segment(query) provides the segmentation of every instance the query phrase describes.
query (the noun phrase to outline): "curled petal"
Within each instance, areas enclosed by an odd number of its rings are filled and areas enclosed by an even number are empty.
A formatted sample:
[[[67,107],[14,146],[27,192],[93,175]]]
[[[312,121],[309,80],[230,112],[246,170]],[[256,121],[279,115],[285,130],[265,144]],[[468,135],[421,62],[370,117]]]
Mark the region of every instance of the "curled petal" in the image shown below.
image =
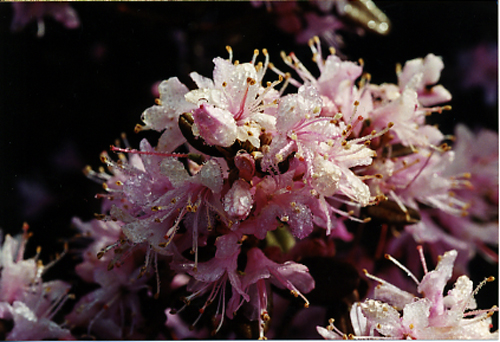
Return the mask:
[[[193,133],[202,137],[208,144],[221,146],[224,147],[229,147],[235,142],[237,135],[237,126],[232,114],[229,111],[208,105],[202,104],[199,108],[195,110],[193,114],[194,120]]]

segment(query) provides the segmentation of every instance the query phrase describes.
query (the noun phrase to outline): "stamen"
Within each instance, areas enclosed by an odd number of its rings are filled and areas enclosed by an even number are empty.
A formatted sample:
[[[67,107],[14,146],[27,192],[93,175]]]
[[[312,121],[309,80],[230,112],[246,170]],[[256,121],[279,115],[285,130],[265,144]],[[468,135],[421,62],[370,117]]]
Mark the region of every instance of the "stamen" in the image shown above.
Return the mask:
[[[408,188],[418,177],[423,171],[424,169],[428,164],[434,152],[434,150],[432,150],[426,160],[423,165],[417,173],[413,178],[403,189],[408,189]]]
[[[259,50],[257,49],[255,49],[254,52],[253,57],[251,63],[251,64],[255,65],[256,60],[259,54]]]
[[[374,131],[369,135],[362,137],[354,139],[349,140],[349,142],[355,144],[374,139],[383,135],[389,131],[394,125],[392,122],[389,122],[387,126],[379,132]],[[356,123],[361,121],[364,119],[360,116],[358,116],[358,119]]]
[[[439,106],[430,108],[425,108],[426,112],[426,115],[430,115],[435,112],[441,114],[443,110],[447,110],[448,111],[452,109],[451,105],[447,105],[443,106]]]
[[[327,330],[332,331],[333,331],[339,335],[339,336],[343,336],[343,339],[348,339],[348,336],[337,328],[333,323],[335,322],[334,318],[330,318],[329,321],[329,325],[327,326]]]
[[[269,69],[275,73],[285,78],[286,84],[285,82],[286,85],[291,84],[298,88],[303,85],[301,83],[291,77],[290,73],[286,73],[282,71],[275,67],[276,66],[272,63],[269,63]],[[284,87],[280,90],[280,94],[282,94],[284,91]]]
[[[57,255],[55,259],[43,267],[43,274],[62,258],[65,256],[68,251],[68,242],[64,243],[64,247],[63,252],[59,255]],[[39,254],[40,253],[37,253],[37,258]],[[37,248],[37,252],[39,252],[38,250]]]
[[[268,267],[268,271],[281,283],[286,286],[286,288],[290,290],[291,294],[295,297],[299,297],[299,296],[305,301],[304,306],[305,308],[309,308],[310,303],[304,295],[287,279],[280,274],[280,273],[273,269]]]
[[[330,210],[339,215],[347,218],[350,220],[361,223],[366,223],[368,222],[372,219],[370,218],[361,219],[353,216],[354,212],[353,211],[347,212],[343,211],[339,209],[334,206],[330,206]],[[347,200],[343,200],[343,199],[332,196],[333,197],[329,197],[329,199],[352,206],[358,206],[358,204],[354,202]]]
[[[487,278],[486,278],[479,284],[477,286],[473,292],[472,291],[471,297],[472,297],[476,296],[479,291],[486,283],[495,281],[495,277],[491,276]]]
[[[428,269],[426,263],[424,254],[423,249],[424,248],[420,245],[419,245],[416,247],[419,253],[420,257],[420,258],[424,272],[424,274],[426,274],[428,273]]]
[[[395,194],[393,190],[391,190],[390,189],[389,194],[399,207],[405,214],[406,221],[409,222],[414,222],[414,221],[411,217],[408,210],[399,197]]]
[[[118,241],[113,244],[109,245],[104,248],[99,252],[97,254],[97,258],[100,259],[104,256],[105,252],[106,253],[110,250],[117,247],[120,243],[120,241]]]
[[[312,82],[316,82],[316,79],[302,63],[296,56],[293,52],[289,54],[289,56],[294,63],[293,66],[290,62],[288,65],[290,65],[299,75],[304,81],[314,83]]]
[[[395,72],[398,77],[400,76],[398,75],[400,75],[402,71],[402,67],[401,63],[396,63],[395,68]]]
[[[136,126],[134,128],[134,133],[138,133],[144,130],[150,129],[146,126],[140,125],[141,124],[136,124]]]
[[[389,285],[393,285],[388,282],[382,279],[371,274],[365,269],[362,270],[366,277],[368,277],[368,278],[376,281],[380,283],[380,284]]]
[[[75,299],[75,298],[74,294],[69,294],[69,289],[67,289],[65,294],[58,297],[52,304],[45,312],[41,317],[45,317],[49,320],[51,320],[62,307],[66,302],[69,299]]]
[[[91,329],[93,325],[102,314],[111,307],[114,302],[119,298],[120,294],[119,291],[112,299],[102,306],[101,310],[93,317],[89,323],[87,331],[87,334],[90,336]]]
[[[21,262],[24,258],[25,247],[29,238],[31,235],[31,233],[28,233],[29,227],[28,223],[24,222],[22,226],[23,233],[22,235],[22,239],[17,252],[16,262]]]
[[[156,279],[157,291],[154,296],[155,299],[158,299],[160,294],[160,280],[158,268],[158,253],[155,252],[154,255],[154,264],[156,276]]]
[[[262,82],[262,80],[270,64],[269,59],[270,61],[270,58],[267,49],[263,48],[265,49],[262,49],[262,52],[265,58],[263,68],[257,71],[258,78],[259,82]]]
[[[232,62],[233,57],[233,53],[232,49],[228,44],[226,47],[227,52],[228,50],[229,56],[229,58],[228,60],[231,64]]]
[[[497,311],[498,311],[498,309],[494,310],[494,308],[493,308],[488,311],[484,310],[487,312],[483,315],[479,315],[471,319],[468,319],[463,322],[463,325],[468,325],[476,323],[484,320],[492,316],[493,316],[494,312]],[[478,312],[480,311],[482,310],[478,310]]]
[[[412,278],[417,285],[421,284],[420,283],[410,270],[408,269],[398,261],[390,255],[389,254],[385,254],[384,257],[392,262],[401,269],[406,272],[408,276]]]
[[[155,152],[145,151],[141,151],[134,149],[125,148],[121,148],[111,145],[110,148],[113,152],[119,152],[136,154],[145,155],[151,155],[165,157],[187,158],[189,158],[191,154],[171,153],[165,153]]]
[[[137,278],[138,279],[139,279],[144,276],[144,275],[147,271],[149,267],[149,264],[151,256],[151,246],[148,246],[146,253],[145,259],[145,263],[144,264],[141,268],[140,272]]]
[[[321,73],[323,71],[325,62],[322,57],[321,45],[319,37],[315,36],[313,38],[309,40],[308,44],[312,52],[313,56],[313,60],[317,65]]]
[[[476,316],[478,315],[485,314],[487,314],[483,316],[483,320],[485,318],[491,317],[494,313],[499,311],[499,309],[495,304],[493,307],[489,309],[479,310],[470,311],[466,313],[463,314],[463,317],[472,316],[472,315]]]

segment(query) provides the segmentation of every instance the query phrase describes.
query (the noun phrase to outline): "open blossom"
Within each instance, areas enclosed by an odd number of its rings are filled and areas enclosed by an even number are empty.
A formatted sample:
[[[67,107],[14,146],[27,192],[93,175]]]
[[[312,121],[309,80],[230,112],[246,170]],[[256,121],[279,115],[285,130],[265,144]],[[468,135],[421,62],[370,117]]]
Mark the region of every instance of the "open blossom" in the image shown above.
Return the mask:
[[[428,272],[422,255],[422,260],[425,274],[420,282],[411,272],[391,257],[387,256],[407,273],[417,283],[417,290],[423,297],[417,297],[412,294],[402,290],[388,282],[369,274],[366,276],[381,283],[375,288],[374,299],[367,299],[363,302],[354,304],[351,310],[351,318],[355,332],[360,337],[376,337],[381,336],[393,339],[492,339],[498,338],[498,332],[491,333],[491,316],[497,309],[469,311],[477,308],[474,297],[478,289],[488,281],[495,280],[492,277],[488,278],[475,289],[471,280],[465,275],[458,277],[453,288],[444,295],[443,291],[445,286],[452,275],[453,265],[458,253],[454,249],[445,253],[438,263],[435,270]],[[327,329],[318,327],[318,332],[325,338],[341,338],[342,334],[332,325]]]
[[[359,88],[355,81],[359,79],[363,72],[362,66],[354,62],[348,61],[343,61],[333,53],[323,60],[321,46],[318,39],[310,39],[309,44],[313,54],[313,59],[316,63],[320,74],[317,78],[311,73],[293,53],[288,56],[282,55],[284,62],[295,71],[306,85],[310,85],[316,89],[323,103],[322,112],[322,116],[335,117],[338,113],[342,113],[342,118],[346,123],[350,123],[354,122],[354,114],[359,116],[366,117],[368,111],[372,109],[373,103],[369,92],[363,87]],[[293,78],[289,78],[290,84],[300,87],[301,83]],[[273,66],[272,70],[285,77],[287,75]],[[355,101],[359,102],[359,106],[354,105]]]
[[[373,95],[379,99],[374,105],[374,110],[369,116],[374,127],[387,124],[388,120],[394,123],[394,131],[396,138],[392,143],[394,144],[400,142],[405,146],[416,147],[427,147],[431,145],[437,145],[445,138],[438,128],[425,123],[425,116],[432,112],[440,112],[445,109],[449,109],[449,106],[439,107],[428,107],[447,102],[451,100],[451,94],[441,85],[436,85],[444,65],[441,58],[429,53],[424,59],[418,58],[406,62],[403,68],[398,71],[398,86],[392,84],[370,85]]]
[[[398,91],[393,94],[394,98],[387,98],[381,96],[381,100],[380,104],[375,103],[374,109],[369,116],[373,127],[377,127],[385,125],[389,121],[394,123],[393,131],[396,136],[392,142],[393,144],[400,143],[413,149],[417,147],[427,147],[431,145],[438,145],[444,137],[442,133],[436,127],[425,124],[425,118],[427,111],[420,108],[418,93],[412,89],[406,88],[400,92]],[[376,88],[372,85],[374,95],[391,93],[386,89],[394,85],[382,85]]]
[[[267,51],[263,50],[266,59],[264,65],[261,63],[255,64],[258,53],[257,50],[251,63],[233,64],[231,55],[229,61],[218,57],[214,59],[215,68],[213,75],[213,80],[202,76],[195,72],[191,73],[191,77],[199,89],[193,90],[185,95],[187,101],[197,105],[198,109],[193,112],[194,121],[193,134],[202,138],[209,144],[225,147],[231,146],[237,139],[242,142],[248,141],[257,149],[260,145],[259,137],[262,130],[270,130],[274,128],[276,118],[271,114],[279,93],[272,88],[273,84],[269,84],[265,89],[261,84],[269,62]]]
[[[312,232],[313,228],[313,218],[309,203],[311,203],[311,197],[309,192],[302,182],[296,182],[292,180],[295,170],[291,170],[284,174],[276,176],[267,176],[255,185],[255,211],[252,217],[240,223],[240,230],[246,234],[252,234],[260,239],[264,239],[268,231],[274,230],[280,225],[280,221],[288,225],[293,235],[299,238],[304,238]]]
[[[170,254],[168,247],[184,218],[191,220],[195,226],[189,228],[190,234],[185,234],[187,241],[191,241],[193,250],[197,251],[198,244],[203,242],[208,232],[214,225],[214,216],[216,212],[223,219],[229,216],[223,210],[219,197],[223,184],[223,175],[221,167],[216,160],[210,160],[201,167],[196,167],[190,170],[197,173],[191,176],[180,161],[172,157],[165,157],[157,154],[145,139],[141,143],[141,150],[130,157],[137,157],[128,162],[123,158],[118,162],[114,162],[104,155],[102,159],[117,176],[110,179],[115,181],[113,186],[104,186],[111,195],[104,197],[109,200],[109,212],[102,216],[115,219],[125,223],[121,229],[131,244],[144,244],[160,254]],[[228,219],[225,223],[230,224]]]
[[[408,210],[418,210],[420,218],[418,222],[407,217],[408,222],[413,224],[405,226],[405,230],[411,234],[418,243],[426,242],[432,244],[432,252],[436,256],[450,249],[456,249],[466,255],[457,261],[457,268],[464,272],[467,268],[467,263],[478,252],[490,261],[497,262],[499,256],[491,247],[498,245],[497,205],[498,201],[498,136],[492,132],[483,130],[478,135],[478,139],[474,141],[474,135],[460,124],[456,129],[454,150],[445,152],[430,151],[422,149],[416,153],[397,156],[398,150],[393,150],[397,157],[388,159],[378,159],[370,166],[371,172],[382,174],[383,178],[370,180],[370,186],[373,192],[387,194],[390,199],[397,202],[401,209],[408,214]]]
[[[456,183],[461,181],[451,175],[463,175],[467,177],[467,187],[453,189],[455,197],[467,203],[467,215],[457,216],[447,210],[421,210],[422,216],[421,222],[415,225],[406,227],[419,241],[432,242],[440,242],[444,248],[452,248],[464,251],[468,256],[465,261],[470,260],[477,252],[492,262],[498,262],[498,254],[493,248],[498,245],[498,135],[491,131],[482,129],[475,134],[462,125],[457,125],[455,132],[454,150],[455,156],[451,164],[444,169],[444,174],[452,176],[451,180]],[[459,266],[465,270],[468,265],[464,264]]]
[[[465,188],[470,184],[467,179],[460,179],[462,175],[447,175],[447,169],[456,157],[452,150],[443,153],[422,149],[415,153],[392,159],[379,159],[371,166],[376,173],[381,174],[382,178],[371,179],[370,184],[374,192],[387,194],[389,198],[402,204],[416,209],[420,203],[442,210],[451,214],[459,215],[467,209],[467,203],[457,198],[450,192],[456,189]]]
[[[246,293],[250,294],[250,301],[247,305],[242,302],[238,305],[244,305],[242,312],[247,316],[250,321],[258,321],[259,329],[259,337],[264,338],[265,323],[271,319],[268,310],[268,306],[272,293],[269,288],[269,282],[280,288],[286,288],[296,297],[300,296],[304,299],[306,308],[309,307],[309,303],[302,293],[308,293],[314,288],[315,283],[306,266],[290,261],[283,264],[278,264],[268,259],[259,248],[252,248],[247,253],[247,263],[242,281],[242,288]]]
[[[142,323],[141,305],[139,301],[138,292],[147,288],[146,283],[150,277],[144,275],[144,268],[134,260],[144,260],[145,250],[139,246],[128,246],[123,244],[116,250],[114,254],[102,252],[124,237],[121,228],[124,223],[114,221],[94,220],[86,223],[75,217],[72,222],[85,236],[93,239],[92,243],[82,252],[83,262],[76,266],[75,271],[84,281],[97,284],[99,288],[84,295],[75,305],[73,311],[65,317],[67,324],[72,328],[77,326],[86,328],[87,335],[91,336],[96,335],[100,338],[109,338],[118,339],[126,337],[142,338],[135,329]],[[122,317],[126,317],[131,323],[127,326],[123,325]],[[128,257],[123,256],[128,253]],[[149,255],[145,255],[148,260]]]
[[[24,260],[25,247],[28,240],[28,227],[25,223],[23,235],[16,239],[7,234],[0,252],[0,319],[13,322],[13,329],[5,335],[7,340],[27,340],[58,339],[73,340],[74,338],[68,329],[62,327],[52,320],[53,318],[65,302],[72,296],[68,295],[70,285],[65,282],[58,280],[43,282],[42,275],[47,267],[37,261],[37,256]]]
[[[222,189],[223,181],[221,166],[214,160],[207,161],[195,175],[190,176],[180,161],[173,158],[167,158],[161,162],[160,167],[162,175],[170,180],[173,188],[165,192],[160,196],[140,207],[140,215],[114,207],[110,210],[112,216],[118,218],[124,222],[123,231],[127,238],[134,243],[146,243],[154,248],[158,252],[165,254],[170,254],[169,247],[177,232],[183,219],[190,223],[186,225],[188,232],[182,235],[191,243],[192,251],[197,254],[199,244],[204,244],[208,234],[215,226],[215,213],[229,226],[231,223],[223,209],[220,200],[220,193]],[[189,246],[182,247],[178,246],[182,252]]]
[[[479,220],[488,222],[492,220],[498,212],[498,136],[496,132],[487,129],[483,129],[473,132],[462,124],[458,124],[455,128],[453,150],[455,151],[456,157],[453,162],[447,169],[447,174],[465,174],[470,175],[469,181],[473,189],[462,189],[456,190],[457,195],[469,201],[471,205],[469,209],[470,214]]]
[[[237,270],[237,260],[240,253],[240,244],[241,234],[233,232],[220,236],[216,240],[215,245],[217,249],[214,257],[207,262],[197,263],[189,261],[179,255],[175,255],[170,267],[179,272],[185,272],[193,277],[187,288],[192,294],[185,299],[186,306],[196,297],[209,293],[207,300],[201,309],[199,318],[209,304],[217,299],[219,304],[215,316],[220,322],[214,331],[218,331],[223,324],[225,315],[231,318],[238,305],[237,300],[242,296],[244,300],[249,301],[250,297],[244,291],[241,285],[241,279]],[[230,283],[232,291],[232,297],[226,305],[226,285]]]
[[[429,54],[424,58],[419,58],[407,61],[402,69],[398,73],[398,81],[401,92],[402,91],[407,88],[413,89],[417,92],[419,101],[422,106],[430,106],[451,101],[451,94],[441,85],[436,85],[439,80],[441,72],[444,67],[444,64],[441,58],[433,54]]]
[[[346,124],[354,124],[357,117],[361,117],[365,124],[353,128],[353,132],[360,137],[361,131],[382,130],[390,123],[395,125],[391,132],[395,134],[393,144],[400,142],[404,145],[412,147],[438,145],[444,136],[437,128],[425,123],[425,118],[428,113],[435,112],[441,112],[450,107],[428,107],[451,100],[451,94],[441,85],[435,85],[439,79],[443,64],[442,59],[430,53],[425,59],[415,59],[407,62],[398,74],[399,85],[385,83],[381,85],[369,84],[370,75],[363,72],[362,66],[350,61],[343,61],[333,53],[323,60],[320,44],[318,40],[312,39],[309,44],[320,73],[320,77],[315,77],[300,61],[293,53],[288,56],[283,56],[285,63],[295,70],[305,84],[310,84],[316,88],[322,99],[323,103],[322,116],[334,116],[342,114],[341,117]],[[286,74],[273,66],[273,70],[284,77]],[[290,83],[298,87],[301,83],[291,78]]]
[[[172,152],[186,141],[178,125],[179,116],[183,113],[195,109],[194,105],[186,101],[184,97],[189,91],[187,87],[179,81],[177,77],[173,77],[158,84],[159,97],[157,104],[145,110],[141,116],[142,121],[146,124],[144,126],[136,125],[136,131],[151,129],[161,132],[163,132],[158,142],[157,150],[164,152]]]
[[[143,322],[137,293],[148,288],[151,277],[142,277],[151,265],[166,262],[173,276],[166,285],[169,290],[187,292],[179,310],[175,299],[167,306],[176,314],[167,327],[182,319],[192,327],[204,321],[202,315],[212,315],[212,334],[224,332],[223,325],[229,318],[236,325],[251,323],[250,335],[264,338],[271,314],[273,287],[285,289],[309,303],[306,296],[318,283],[300,261],[308,257],[331,258],[348,252],[336,249],[334,238],[350,242],[357,234],[347,222],[367,223],[378,207],[383,222],[405,227],[404,237],[429,242],[434,248],[431,252],[455,249],[461,253],[470,247],[464,238],[474,236],[479,247],[496,228],[492,226],[475,234],[452,234],[451,228],[444,232],[436,219],[446,214],[458,219],[468,207],[468,197],[488,207],[487,191],[467,196],[471,183],[457,156],[467,149],[459,143],[457,154],[442,143],[443,133],[425,122],[425,115],[448,107],[430,107],[449,100],[448,92],[437,84],[443,65],[441,59],[433,55],[407,62],[398,72],[399,84],[372,85],[361,64],[343,61],[333,53],[324,60],[318,39],[309,42],[321,75],[314,77],[293,53],[283,59],[297,72],[304,85],[270,64],[267,51],[263,50],[265,61],[257,63],[258,49],[250,63],[233,62],[231,48],[229,60],[215,58],[212,79],[191,72],[196,89],[190,91],[174,77],[162,82],[159,88],[160,99],[141,116],[145,125],[138,128],[163,132],[155,148],[144,138],[138,150],[131,149],[123,137],[126,148],[112,147],[119,154],[116,162],[103,152],[101,159],[111,174],[86,170],[88,177],[103,183],[106,193],[96,196],[104,200],[98,219],[87,223],[75,220],[75,225],[95,238],[84,253],[77,270],[81,278],[101,286],[80,299],[67,320],[73,326],[87,327],[89,333],[104,334],[107,326],[115,327],[109,337],[138,336],[135,328]],[[443,297],[443,289],[450,277],[457,251],[445,253],[436,270],[428,273],[418,285],[422,299],[370,275],[382,283],[375,292],[376,298],[352,305],[351,319],[356,336],[426,338],[437,332],[445,336],[468,336],[464,326],[473,327],[478,336],[487,335],[488,312],[467,312],[475,307],[469,278],[459,278],[456,288]],[[267,67],[279,74],[279,81],[262,86]],[[477,158],[486,162],[492,175],[494,163],[492,150]],[[338,330],[318,329],[327,337],[344,337]],[[494,217],[494,209],[487,214],[475,213],[489,224]],[[298,87],[298,92],[282,95],[288,83]],[[493,184],[489,176],[477,183],[482,189]],[[124,314],[131,323],[129,331],[119,319]],[[189,337],[182,324],[174,333]],[[185,154],[175,152],[182,144],[191,153]],[[279,92],[273,87],[284,79],[286,84]],[[387,214],[381,204],[386,198],[390,210]],[[188,306],[195,306],[198,311],[192,318]],[[457,230],[465,230],[458,222],[450,220]],[[458,270],[468,257],[460,255]],[[401,220],[391,217],[393,208]],[[359,296],[356,288],[350,295]]]

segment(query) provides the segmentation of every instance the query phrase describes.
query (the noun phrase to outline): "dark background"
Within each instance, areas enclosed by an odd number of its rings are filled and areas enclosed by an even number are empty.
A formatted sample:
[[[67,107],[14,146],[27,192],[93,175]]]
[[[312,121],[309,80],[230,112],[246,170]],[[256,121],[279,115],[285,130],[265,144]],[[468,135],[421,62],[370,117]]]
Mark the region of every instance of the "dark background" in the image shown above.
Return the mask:
[[[282,70],[286,69],[279,57],[279,51],[294,52],[314,71],[307,45],[297,45],[293,37],[278,30],[274,24],[273,14],[267,12],[265,7],[254,7],[249,2],[71,3],[80,18],[81,26],[70,31],[51,18],[46,18],[46,32],[43,38],[36,38],[36,23],[31,23],[20,32],[13,33],[9,30],[13,14],[11,3],[0,3],[0,227],[5,233],[18,234],[24,221],[29,223],[34,234],[29,250],[33,251],[37,244],[43,247],[42,260],[62,250],[61,238],[70,238],[75,232],[69,225],[73,215],[88,221],[99,208],[99,202],[93,196],[102,189],[80,172],[87,163],[95,169],[100,166],[99,154],[125,132],[134,148],[143,137],[150,137],[152,144],[159,135],[153,132],[134,134],[132,129],[140,120],[141,112],[155,103],[151,88],[155,82],[176,76],[189,87],[194,86],[188,75],[191,70],[210,77],[213,69],[212,59],[217,56],[227,57],[225,45],[232,45],[236,60],[250,61],[254,48],[267,48],[275,65]],[[404,1],[374,1],[392,20],[392,32],[385,37],[368,34],[362,37],[351,33],[343,34],[345,46],[341,51],[351,60],[364,59],[366,71],[372,74],[372,83],[397,82],[394,65],[432,53],[442,56],[445,64],[440,82],[453,94],[453,110],[432,118],[447,133],[452,133],[455,123],[464,122],[473,127],[485,127],[498,130],[498,102],[487,106],[481,89],[466,90],[461,87],[464,71],[459,65],[459,54],[483,42],[497,44],[497,3],[493,1]],[[496,269],[479,263],[480,280]],[[495,69],[490,77],[497,77]]]

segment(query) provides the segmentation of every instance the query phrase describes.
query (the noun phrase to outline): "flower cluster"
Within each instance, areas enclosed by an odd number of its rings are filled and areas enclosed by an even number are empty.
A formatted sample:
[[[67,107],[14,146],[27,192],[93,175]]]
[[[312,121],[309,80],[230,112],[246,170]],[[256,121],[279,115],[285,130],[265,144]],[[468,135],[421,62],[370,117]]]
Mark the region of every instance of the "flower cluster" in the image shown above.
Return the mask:
[[[30,340],[53,339],[74,340],[70,330],[59,325],[53,321],[54,317],[68,299],[73,298],[73,294],[69,294],[70,284],[59,280],[48,281],[44,282],[41,277],[53,264],[44,265],[38,258],[40,249],[35,257],[24,259],[25,248],[29,238],[28,225],[24,223],[22,235],[14,237],[6,235],[0,250],[0,319],[4,322],[12,322],[11,327],[7,328],[9,324],[2,324],[2,338],[8,340]]]
[[[311,305],[306,295],[315,289],[315,280],[301,259],[335,254],[334,238],[348,243],[354,238],[348,223],[365,224],[374,219],[387,225],[402,226],[419,241],[448,244],[457,241],[492,254],[485,243],[497,245],[489,236],[498,230],[494,215],[479,208],[473,212],[487,226],[469,242],[478,220],[466,224],[464,218],[472,201],[487,206],[498,201],[498,192],[487,192],[496,174],[497,154],[483,149],[476,156],[487,164],[491,174],[477,173],[463,157],[470,134],[462,126],[457,129],[457,150],[452,152],[440,130],[425,121],[431,113],[449,110],[450,93],[438,83],[443,62],[433,54],[409,61],[397,70],[398,84],[372,84],[361,63],[340,60],[333,52],[324,60],[318,38],[309,42],[319,73],[315,77],[294,54],[283,55],[284,62],[297,74],[296,78],[270,63],[268,52],[263,48],[264,61],[258,61],[258,49],[249,63],[233,61],[232,49],[228,48],[229,59],[215,58],[212,79],[194,72],[190,74],[197,88],[190,90],[175,77],[161,82],[157,104],[144,111],[136,132],[150,129],[163,133],[154,147],[144,138],[138,150],[130,148],[124,136],[125,148],[112,146],[119,157],[116,161],[104,152],[100,158],[109,171],[86,169],[88,177],[102,183],[106,193],[97,195],[102,199],[102,211],[93,221],[85,223],[75,218],[74,224],[94,241],[83,253],[83,262],[76,268],[80,278],[100,286],[80,300],[66,319],[70,326],[88,327],[87,333],[109,338],[142,337],[135,329],[143,319],[139,295],[153,296],[149,282],[156,272],[157,298],[161,287],[173,292],[182,287],[184,306],[172,301],[168,307],[194,327],[205,315],[211,315],[213,334],[222,330],[226,318],[252,322],[251,336],[264,338],[270,319],[273,293],[283,288],[302,300],[305,307]],[[457,251],[444,255],[436,271],[429,272],[419,284],[427,299],[418,301],[384,283],[384,301],[405,300],[401,307],[406,314],[400,321],[398,312],[387,304],[371,301],[353,305],[354,315],[363,314],[366,318],[359,322],[361,331],[396,337],[434,337],[427,327],[446,327],[474,306],[468,278],[459,278],[456,288],[444,299],[434,279],[447,283]],[[445,231],[430,216],[445,215],[463,223]],[[489,329],[480,318],[475,338],[485,337]],[[169,276],[160,278],[158,263],[166,264]],[[401,325],[376,325],[388,316]],[[407,307],[417,307],[427,315],[415,317]],[[274,82],[265,80],[269,68],[277,75]],[[467,333],[451,329],[447,337]],[[424,330],[413,333],[407,322]],[[486,133],[485,144],[496,137]],[[288,92],[290,86],[298,87],[297,92]],[[194,316],[190,308],[194,306],[198,309]],[[468,319],[464,324],[477,324]]]
[[[457,251],[453,250],[446,252],[439,261],[434,271],[428,272],[421,247],[419,248],[422,258],[422,263],[425,273],[423,279],[419,282],[415,276],[406,268],[390,256],[386,254],[386,258],[390,259],[411,277],[417,285],[417,290],[423,297],[416,297],[412,294],[401,289],[388,282],[367,273],[368,277],[379,282],[374,293],[374,299],[367,299],[363,302],[354,304],[351,309],[350,316],[355,334],[348,338],[375,338],[380,336],[393,339],[498,339],[498,331],[491,333],[491,317],[498,308],[494,307],[489,310],[480,310],[470,311],[478,308],[474,297],[480,288],[487,282],[494,281],[493,277],[486,278],[475,290],[471,280],[465,275],[460,276],[456,281],[453,288],[443,295],[443,289],[452,275],[454,261],[457,256]],[[326,339],[341,339],[347,336],[336,328],[331,320],[329,325],[326,329],[322,327],[317,327],[319,333]]]

